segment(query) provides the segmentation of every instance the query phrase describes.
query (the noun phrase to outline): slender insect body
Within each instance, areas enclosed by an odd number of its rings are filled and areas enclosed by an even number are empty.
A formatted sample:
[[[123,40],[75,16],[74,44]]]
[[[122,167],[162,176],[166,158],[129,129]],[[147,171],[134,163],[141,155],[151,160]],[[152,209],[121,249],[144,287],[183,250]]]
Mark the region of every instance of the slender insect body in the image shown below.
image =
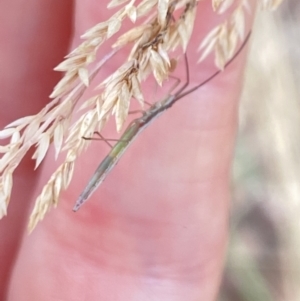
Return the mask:
[[[221,70],[217,71],[201,83],[187,90],[186,91],[189,81],[189,70],[186,56],[185,56],[187,79],[186,83],[173,95],[169,95],[162,100],[152,105],[141,117],[136,119],[131,122],[121,137],[113,147],[109,153],[100,164],[83,192],[78,199],[72,211],[77,211],[104,180],[110,171],[117,163],[129,146],[139,134],[141,132],[154,120],[166,110],[176,103],[177,101],[200,88],[219,74]],[[251,34],[249,33],[240,48],[230,61],[224,66],[228,66],[241,51],[247,42]]]
[[[170,95],[162,101],[151,106],[149,110],[145,112],[141,117],[135,120],[130,123],[118,142],[114,145],[109,153],[100,164],[89,183],[85,189],[79,197],[72,211],[77,211],[89,197],[98,187],[104,180],[108,174],[118,162],[124,153],[141,131],[142,131],[155,119],[167,109],[174,103],[175,97],[176,96]]]
[[[133,122],[128,126],[128,130],[122,135],[120,139],[113,147],[107,156],[105,157],[96,170],[93,176],[84,190],[80,195],[72,211],[77,211],[90,196],[106,178],[108,174],[118,162],[124,153],[137,135],[138,128],[137,124]]]

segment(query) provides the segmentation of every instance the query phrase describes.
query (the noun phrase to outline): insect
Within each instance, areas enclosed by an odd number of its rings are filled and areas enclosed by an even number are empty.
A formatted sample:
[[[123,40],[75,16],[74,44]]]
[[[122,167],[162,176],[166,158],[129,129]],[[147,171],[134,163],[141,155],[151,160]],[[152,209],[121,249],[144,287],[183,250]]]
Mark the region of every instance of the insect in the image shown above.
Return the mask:
[[[180,89],[174,94],[170,94],[162,100],[155,103],[146,111],[144,111],[142,116],[133,120],[126,129],[123,134],[100,164],[84,190],[80,195],[74,206],[73,211],[77,211],[88,199],[92,194],[105,179],[114,166],[116,165],[126,150],[134,140],[148,125],[165,111],[174,105],[178,100],[195,91],[210,81],[220,73],[222,72],[221,70],[217,71],[204,81],[192,88],[186,90],[189,84],[189,70],[187,57],[185,54],[186,81]],[[239,49],[229,62],[224,66],[226,67],[238,56],[246,44],[250,36],[251,32],[250,32]]]

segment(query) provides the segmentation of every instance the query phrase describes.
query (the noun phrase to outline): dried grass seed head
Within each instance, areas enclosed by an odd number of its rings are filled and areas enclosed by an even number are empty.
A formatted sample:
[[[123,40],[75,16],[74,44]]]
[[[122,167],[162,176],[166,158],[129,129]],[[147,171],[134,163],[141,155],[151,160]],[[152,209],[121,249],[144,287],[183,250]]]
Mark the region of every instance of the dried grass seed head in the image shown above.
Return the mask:
[[[202,53],[198,62],[203,61],[210,53],[214,51],[215,55],[215,64],[219,69],[223,69],[225,65],[232,57],[235,51],[238,44],[238,41],[243,39],[245,35],[245,13],[244,11],[246,6],[245,3],[248,0],[243,0],[236,8],[227,20],[221,24],[212,29],[210,33],[206,36],[200,45],[198,50],[203,52]]]
[[[98,24],[81,36],[86,40],[69,54],[64,62],[57,66],[56,70],[65,72],[64,77],[55,87],[51,96],[54,100],[44,109],[35,116],[30,116],[15,122],[8,129],[1,131],[0,135],[10,137],[10,143],[0,148],[4,155],[0,160],[0,165],[2,172],[0,179],[0,215],[4,215],[9,201],[12,184],[12,173],[29,148],[36,143],[37,148],[34,156],[37,166],[44,157],[49,145],[50,141],[54,141],[56,157],[62,148],[68,151],[65,162],[60,166],[47,183],[38,199],[30,220],[30,228],[34,227],[52,205],[57,204],[61,191],[69,185],[73,172],[75,161],[81,152],[91,142],[83,139],[82,135],[91,136],[95,129],[102,130],[112,112],[116,115],[117,130],[120,130],[127,116],[131,97],[135,98],[143,105],[144,99],[140,84],[152,71],[156,79],[160,84],[173,71],[175,59],[169,59],[169,52],[181,45],[185,51],[188,44],[193,27],[198,1],[192,0],[143,0],[136,6],[134,0],[112,0],[108,7],[124,6],[108,20]],[[66,144],[62,147],[63,143],[73,110],[80,94],[73,94],[79,85],[74,86],[78,78],[85,86],[89,86],[90,76],[87,67],[95,60],[97,51],[103,42],[119,31],[125,16],[133,22],[152,13],[148,23],[133,29],[118,39],[114,47],[122,47],[129,43],[134,43],[129,58],[129,66],[124,66],[111,77],[104,81],[103,85],[104,91],[89,101],[85,108],[88,110],[71,129]],[[217,67],[222,68],[226,62],[233,54],[239,39],[243,37],[245,29],[244,18],[244,11],[249,5],[248,0],[237,1],[237,7],[227,21],[215,28],[201,44],[202,59],[211,52],[215,51]],[[215,12],[222,13],[232,6],[234,0],[211,0]],[[261,0],[262,8],[275,9],[283,0]],[[175,20],[172,16],[174,9],[184,8],[179,18]]]

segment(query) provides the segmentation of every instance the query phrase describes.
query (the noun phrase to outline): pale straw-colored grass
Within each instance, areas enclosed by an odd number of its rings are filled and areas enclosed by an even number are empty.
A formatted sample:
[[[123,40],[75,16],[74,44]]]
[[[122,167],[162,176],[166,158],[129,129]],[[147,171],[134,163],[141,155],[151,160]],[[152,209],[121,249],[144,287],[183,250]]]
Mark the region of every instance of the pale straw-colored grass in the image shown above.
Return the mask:
[[[53,141],[57,157],[63,149],[67,152],[65,160],[53,174],[38,197],[30,219],[30,230],[40,221],[51,206],[56,206],[62,190],[67,188],[71,180],[76,160],[82,151],[89,145],[90,141],[81,138],[92,136],[95,131],[101,132],[111,115],[115,116],[117,131],[121,131],[123,125],[127,117],[131,99],[136,99],[143,107],[144,99],[141,84],[151,73],[160,86],[176,66],[176,58],[172,57],[172,51],[181,48],[185,53],[193,29],[199,0],[142,0],[137,5],[135,0],[112,0],[107,7],[122,7],[105,21],[97,24],[82,35],[84,42],[66,56],[64,61],[54,69],[63,72],[64,76],[54,88],[50,96],[53,100],[36,115],[22,118],[8,125],[4,130],[0,131],[0,139],[10,138],[9,144],[1,146],[0,151],[4,154],[0,160],[0,217],[6,215],[8,205],[13,184],[13,172],[31,146],[35,146],[36,150],[33,156],[37,168],[44,158],[52,141]],[[214,52],[216,65],[222,69],[227,61],[231,59],[237,47],[239,41],[244,38],[246,12],[249,7],[248,0],[212,0],[212,6],[216,13],[221,14],[232,8],[232,12],[225,21],[214,28],[200,44],[200,60],[204,59],[209,53]],[[75,124],[70,125],[70,121],[78,101],[94,76],[104,63],[110,59],[113,54],[129,44],[131,45],[131,50],[126,61],[111,75],[101,83],[97,84],[94,95],[83,104],[84,111]],[[118,34],[126,17],[132,21],[132,28],[123,35],[118,36],[111,52],[99,62],[95,62],[98,49],[106,41]],[[265,8],[274,9],[280,1],[272,0],[260,0],[261,5]],[[94,72],[89,72],[88,68],[91,63],[98,64]],[[141,20],[140,25],[135,24],[137,19]]]

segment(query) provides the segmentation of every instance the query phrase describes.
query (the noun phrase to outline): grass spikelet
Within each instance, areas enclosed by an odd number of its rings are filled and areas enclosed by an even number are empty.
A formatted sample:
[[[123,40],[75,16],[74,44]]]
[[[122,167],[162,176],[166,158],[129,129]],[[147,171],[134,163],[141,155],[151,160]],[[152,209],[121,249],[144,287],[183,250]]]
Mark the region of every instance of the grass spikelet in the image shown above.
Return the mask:
[[[51,143],[54,143],[56,158],[62,151],[66,151],[65,161],[54,172],[46,184],[37,199],[30,218],[29,229],[33,229],[51,207],[57,205],[62,191],[68,188],[71,181],[76,160],[83,150],[89,145],[91,141],[81,138],[92,136],[95,131],[101,132],[112,114],[114,115],[117,131],[121,131],[127,117],[132,97],[143,107],[144,97],[141,84],[151,73],[160,86],[167,79],[176,66],[176,58],[172,57],[172,51],[180,48],[185,52],[189,43],[197,14],[198,0],[143,0],[136,4],[134,0],[111,0],[107,8],[119,8],[111,17],[97,24],[85,32],[81,37],[84,41],[75,49],[66,56],[64,61],[54,69],[64,73],[63,77],[54,88],[50,96],[51,100],[42,110],[35,115],[21,118],[13,122],[0,132],[0,139],[10,138],[10,142],[0,147],[0,152],[4,153],[0,161],[0,217],[6,215],[11,192],[13,185],[13,173],[26,153],[32,146],[36,146],[36,150],[33,156],[37,168],[45,157]],[[245,32],[245,13],[249,0],[212,0],[212,6],[216,13],[221,14],[233,7],[232,12],[226,20],[211,31],[202,42],[199,49],[201,52],[200,61],[206,58],[209,54],[214,53],[215,57],[215,63],[221,70],[232,57],[239,41],[243,39]],[[93,96],[81,106],[81,115],[74,124],[70,125],[77,103],[102,66],[124,47],[130,45],[131,48],[126,61],[113,73],[102,82],[97,84]],[[97,52],[103,43],[119,33],[126,18],[130,20],[133,26],[125,33],[118,36],[111,52],[106,55],[100,62],[96,62]],[[263,8],[274,9],[280,4],[281,0],[259,0]],[[93,62],[95,69],[90,69]],[[134,24],[139,19],[139,25]]]

